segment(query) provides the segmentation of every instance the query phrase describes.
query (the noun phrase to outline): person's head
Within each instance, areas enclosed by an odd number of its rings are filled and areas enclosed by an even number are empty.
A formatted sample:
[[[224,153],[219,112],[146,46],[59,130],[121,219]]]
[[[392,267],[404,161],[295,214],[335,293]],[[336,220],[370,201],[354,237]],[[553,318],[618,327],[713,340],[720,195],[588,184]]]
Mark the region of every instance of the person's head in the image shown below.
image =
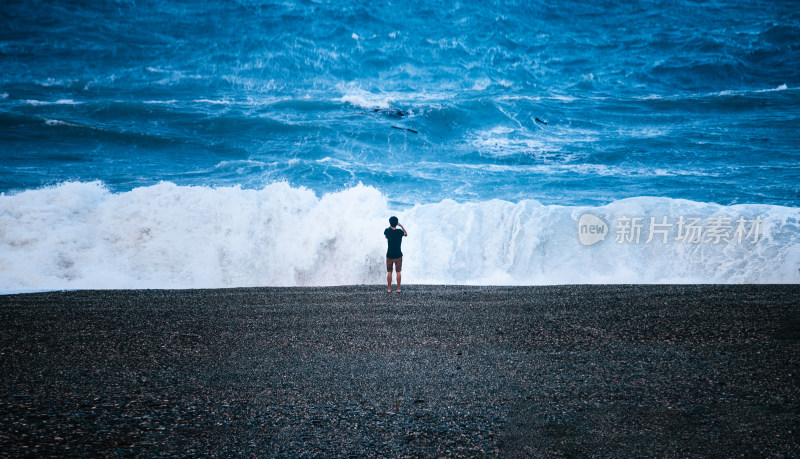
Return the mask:
[[[389,218],[389,222],[391,227],[396,227],[398,223],[398,218],[395,216],[393,216]]]

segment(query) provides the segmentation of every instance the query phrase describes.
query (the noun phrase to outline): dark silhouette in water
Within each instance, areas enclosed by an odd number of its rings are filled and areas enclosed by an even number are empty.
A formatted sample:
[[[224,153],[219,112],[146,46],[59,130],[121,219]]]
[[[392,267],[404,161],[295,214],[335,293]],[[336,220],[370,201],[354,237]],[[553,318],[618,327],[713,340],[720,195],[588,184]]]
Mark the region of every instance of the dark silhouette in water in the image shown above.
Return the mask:
[[[391,118],[401,118],[406,116],[409,114],[406,111],[394,108],[375,108],[372,112],[381,114]]]
[[[409,128],[405,128],[392,125],[394,126],[390,126],[394,129],[402,130],[406,130],[413,133],[418,134],[418,131]]]
[[[389,118],[401,119],[409,115],[408,111],[407,111],[392,107],[387,108],[373,108],[372,113],[385,116]],[[392,125],[392,129],[404,130],[415,134],[419,134],[417,130]]]

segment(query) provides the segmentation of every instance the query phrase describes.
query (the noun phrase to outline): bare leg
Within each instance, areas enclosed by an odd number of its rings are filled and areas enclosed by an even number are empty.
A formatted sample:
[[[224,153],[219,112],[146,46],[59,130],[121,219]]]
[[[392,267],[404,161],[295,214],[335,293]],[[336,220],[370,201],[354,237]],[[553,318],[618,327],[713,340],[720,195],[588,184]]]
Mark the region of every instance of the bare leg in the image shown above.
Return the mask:
[[[392,273],[391,271],[387,273],[387,278],[388,292],[391,292],[391,283]]]
[[[397,286],[397,290],[395,291],[400,292],[401,290],[401,273],[402,272],[398,271],[396,273]],[[391,291],[391,288],[390,289]]]

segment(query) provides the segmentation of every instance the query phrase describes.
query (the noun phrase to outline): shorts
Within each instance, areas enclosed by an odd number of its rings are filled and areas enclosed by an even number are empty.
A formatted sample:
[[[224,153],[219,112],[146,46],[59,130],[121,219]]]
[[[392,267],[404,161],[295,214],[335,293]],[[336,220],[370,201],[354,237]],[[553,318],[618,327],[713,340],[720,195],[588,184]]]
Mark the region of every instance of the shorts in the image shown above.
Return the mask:
[[[386,262],[387,272],[391,273],[393,269],[393,265],[394,266],[397,273],[401,272],[402,268],[402,257],[400,258],[386,258]]]

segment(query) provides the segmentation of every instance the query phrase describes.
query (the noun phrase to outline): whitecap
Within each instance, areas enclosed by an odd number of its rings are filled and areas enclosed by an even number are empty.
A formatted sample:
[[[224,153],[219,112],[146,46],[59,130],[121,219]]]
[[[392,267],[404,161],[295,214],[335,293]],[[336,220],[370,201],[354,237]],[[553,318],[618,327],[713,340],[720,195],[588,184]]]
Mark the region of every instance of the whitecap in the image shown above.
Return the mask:
[[[178,100],[172,99],[170,100],[148,100],[142,101],[142,103],[150,105],[174,105],[178,103]]]
[[[789,90],[786,84],[783,84],[775,88],[769,89],[759,90],[755,92],[776,92]]]
[[[643,283],[797,283],[800,260],[800,209],[769,205],[722,205],[666,198],[634,197],[598,206],[543,205],[535,200],[459,202],[447,200],[401,209],[388,208],[388,196],[371,187],[360,185],[322,196],[280,181],[256,190],[228,187],[179,186],[168,182],[113,194],[100,182],[74,182],[0,197],[0,291],[106,288],[202,288],[206,287],[380,284],[386,279],[382,269],[386,246],[382,234],[389,215],[398,215],[410,233],[403,245],[406,262],[403,279],[409,283],[486,284]],[[588,247],[579,238],[581,215],[590,213],[607,224],[607,237]],[[700,218],[702,240],[688,243],[679,239],[681,217]],[[649,239],[652,222],[670,222],[665,242],[661,235]],[[638,239],[622,231],[632,220],[640,225]],[[715,242],[713,228],[719,230],[721,221],[728,239]],[[758,230],[736,235],[740,220],[745,230]]]
[[[367,109],[379,108],[380,109],[386,109],[391,108],[391,102],[393,101],[390,97],[380,96],[363,92],[358,92],[356,93],[347,94],[338,99],[333,100],[337,102],[347,103],[354,106]]]
[[[30,100],[24,101],[29,105],[35,106],[48,105],[79,105],[84,102],[77,102],[71,99],[59,99],[61,100],[52,101]]]
[[[487,89],[492,83],[492,81],[488,78],[481,78],[476,80],[475,80],[471,89],[475,91],[482,91]]]
[[[214,105],[231,105],[234,103],[228,100],[224,100],[202,99],[198,99],[194,101],[197,103],[204,103]]]
[[[45,125],[50,126],[56,126],[60,125],[69,126],[77,126],[76,124],[70,123],[62,120],[52,119],[46,119],[45,121]]]

